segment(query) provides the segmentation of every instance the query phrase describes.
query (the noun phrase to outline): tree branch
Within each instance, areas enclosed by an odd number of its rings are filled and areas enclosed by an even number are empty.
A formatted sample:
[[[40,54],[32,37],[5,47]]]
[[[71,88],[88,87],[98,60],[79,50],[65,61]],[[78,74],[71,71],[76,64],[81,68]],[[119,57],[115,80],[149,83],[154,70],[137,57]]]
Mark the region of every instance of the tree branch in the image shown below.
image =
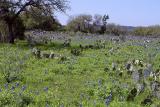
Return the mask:
[[[13,19],[17,18],[22,11],[24,11],[25,8],[30,5],[34,4],[33,0],[30,0],[30,1],[23,5],[21,9],[16,13]]]

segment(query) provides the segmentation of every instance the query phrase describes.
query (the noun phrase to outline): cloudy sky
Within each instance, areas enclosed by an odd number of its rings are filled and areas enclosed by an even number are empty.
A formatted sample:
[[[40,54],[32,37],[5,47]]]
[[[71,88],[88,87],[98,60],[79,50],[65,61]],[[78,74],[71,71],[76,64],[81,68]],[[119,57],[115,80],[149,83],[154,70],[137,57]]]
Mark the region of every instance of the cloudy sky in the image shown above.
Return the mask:
[[[56,13],[57,17],[62,24],[66,24],[68,19],[71,18],[68,16],[76,15],[84,13],[93,15],[98,13],[103,15],[105,14],[109,14],[110,18],[109,22],[123,25],[134,26],[144,26],[160,24],[160,0],[69,0],[70,2],[71,10],[66,12],[69,15],[66,15],[62,13]]]

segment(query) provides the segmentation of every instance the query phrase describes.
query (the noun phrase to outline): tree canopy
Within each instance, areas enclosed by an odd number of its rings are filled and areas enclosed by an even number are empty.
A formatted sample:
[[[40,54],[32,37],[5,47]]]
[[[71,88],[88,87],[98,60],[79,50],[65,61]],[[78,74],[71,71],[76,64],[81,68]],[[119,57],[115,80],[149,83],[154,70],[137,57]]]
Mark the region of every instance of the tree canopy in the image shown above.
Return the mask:
[[[53,15],[55,11],[66,12],[67,9],[69,9],[68,1],[66,0],[0,0],[0,19],[5,21],[8,26],[9,31],[8,40],[9,43],[14,43],[15,36],[13,32],[14,27],[13,23],[14,24],[16,20],[23,11],[27,11],[29,7],[30,9],[35,8],[40,9],[43,13],[43,14],[48,16],[49,15]]]
[[[95,14],[94,16],[87,14],[81,14],[77,16],[72,16],[72,18],[70,18],[67,24],[67,29],[69,30],[76,31],[87,32],[94,33],[98,32],[100,33],[104,33],[106,29],[106,25],[107,21],[109,18],[109,16],[107,15],[101,16],[103,15]]]

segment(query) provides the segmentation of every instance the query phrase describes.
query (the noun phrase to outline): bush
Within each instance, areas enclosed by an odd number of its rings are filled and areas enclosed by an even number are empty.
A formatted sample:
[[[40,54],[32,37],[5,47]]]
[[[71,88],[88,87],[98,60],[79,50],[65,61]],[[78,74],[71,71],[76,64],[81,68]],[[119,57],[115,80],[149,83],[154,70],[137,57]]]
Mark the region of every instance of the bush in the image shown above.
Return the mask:
[[[76,32],[79,31],[85,33],[101,33],[101,34],[105,33],[106,28],[106,24],[105,25],[104,22],[106,23],[106,20],[108,19],[105,20],[104,21],[102,16],[97,14],[93,17],[92,15],[86,14],[81,14],[77,16],[73,16],[68,22],[66,28],[67,30]]]
[[[43,11],[39,9],[35,8],[31,9],[30,8],[28,9],[29,13],[27,12],[22,13],[21,15],[21,19],[22,19],[25,26],[27,30],[42,29],[40,30],[52,31],[57,30],[61,28],[61,24],[59,23],[57,19],[56,19],[52,16],[51,15],[47,15],[43,14]]]
[[[160,36],[160,26],[158,25],[154,26],[144,27],[137,27],[133,32],[134,35],[141,36]]]
[[[111,34],[117,36],[123,35],[127,34],[128,31],[126,31],[128,30],[119,25],[113,24],[108,24],[106,27],[106,32],[107,34]]]
[[[72,55],[78,56],[82,54],[82,50],[78,49],[72,49],[71,52]]]

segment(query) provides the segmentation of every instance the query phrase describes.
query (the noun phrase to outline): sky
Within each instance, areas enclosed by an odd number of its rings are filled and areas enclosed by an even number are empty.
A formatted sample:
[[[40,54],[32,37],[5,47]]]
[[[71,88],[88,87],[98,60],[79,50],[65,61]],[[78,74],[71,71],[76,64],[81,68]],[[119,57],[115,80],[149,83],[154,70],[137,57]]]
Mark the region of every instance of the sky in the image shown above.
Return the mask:
[[[68,0],[70,1],[69,5],[70,4],[71,9],[67,11],[67,15],[63,13],[58,12],[56,15],[59,21],[64,25],[65,25],[70,17],[70,16],[74,15],[83,14],[92,14],[90,15],[98,14],[105,15],[103,14],[107,14],[111,17],[110,18],[108,21],[109,23],[113,23],[122,25],[131,26],[147,26],[160,24],[160,0]]]

